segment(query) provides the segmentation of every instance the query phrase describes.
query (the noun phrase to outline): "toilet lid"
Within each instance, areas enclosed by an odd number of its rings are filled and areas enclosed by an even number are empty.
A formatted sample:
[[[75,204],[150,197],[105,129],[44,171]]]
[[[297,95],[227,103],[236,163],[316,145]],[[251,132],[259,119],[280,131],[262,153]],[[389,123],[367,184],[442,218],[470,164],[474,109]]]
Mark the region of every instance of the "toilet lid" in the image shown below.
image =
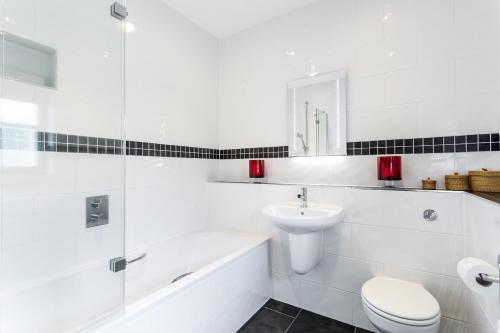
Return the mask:
[[[432,295],[420,284],[384,277],[376,277],[366,282],[362,288],[362,295],[364,299],[377,309],[392,316],[415,321],[432,319],[440,314],[440,308],[438,303]]]

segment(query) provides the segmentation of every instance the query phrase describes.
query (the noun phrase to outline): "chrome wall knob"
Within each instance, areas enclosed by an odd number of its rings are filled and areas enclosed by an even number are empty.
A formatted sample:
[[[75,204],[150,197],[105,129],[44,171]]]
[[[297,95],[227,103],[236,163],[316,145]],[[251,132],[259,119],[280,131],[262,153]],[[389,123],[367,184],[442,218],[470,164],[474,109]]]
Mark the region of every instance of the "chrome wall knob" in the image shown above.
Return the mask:
[[[432,209],[428,209],[423,212],[423,216],[424,220],[429,221],[434,221],[438,219],[438,215],[436,211]]]

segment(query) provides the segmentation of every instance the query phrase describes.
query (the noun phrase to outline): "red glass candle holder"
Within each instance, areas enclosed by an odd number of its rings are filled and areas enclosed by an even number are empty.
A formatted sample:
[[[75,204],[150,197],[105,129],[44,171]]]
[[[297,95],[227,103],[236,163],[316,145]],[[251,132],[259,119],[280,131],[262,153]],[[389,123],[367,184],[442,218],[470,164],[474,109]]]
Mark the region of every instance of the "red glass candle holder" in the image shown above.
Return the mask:
[[[378,166],[378,179],[385,182],[384,183],[385,186],[394,187],[394,181],[400,181],[402,178],[401,160],[401,156],[381,156],[377,158]]]
[[[264,160],[249,160],[249,177],[252,178],[263,178],[265,177],[265,173]]]

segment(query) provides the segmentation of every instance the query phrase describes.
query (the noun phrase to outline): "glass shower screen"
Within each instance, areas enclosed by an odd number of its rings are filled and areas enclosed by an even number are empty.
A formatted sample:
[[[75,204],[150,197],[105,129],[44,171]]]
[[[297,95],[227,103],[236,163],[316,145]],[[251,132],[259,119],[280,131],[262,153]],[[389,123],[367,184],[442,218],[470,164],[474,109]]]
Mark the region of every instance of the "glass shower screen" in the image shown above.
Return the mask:
[[[2,73],[0,97],[1,132],[0,171],[0,333],[30,332],[47,333],[74,331],[123,308],[124,272],[114,273],[109,270],[109,259],[123,255],[124,241],[123,195],[124,191],[123,121],[123,22],[110,15],[110,2],[99,0],[82,1],[66,0],[4,0],[0,11],[1,23]]]

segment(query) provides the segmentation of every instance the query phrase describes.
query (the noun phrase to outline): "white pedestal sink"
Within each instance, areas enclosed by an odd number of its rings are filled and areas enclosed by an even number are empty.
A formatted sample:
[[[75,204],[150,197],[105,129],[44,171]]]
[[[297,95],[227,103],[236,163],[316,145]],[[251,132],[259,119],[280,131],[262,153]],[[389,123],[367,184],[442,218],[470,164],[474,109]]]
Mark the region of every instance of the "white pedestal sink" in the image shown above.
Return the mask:
[[[302,208],[297,204],[279,204],[266,206],[262,211],[265,216],[269,217],[273,224],[278,228],[288,233],[289,237],[290,256],[292,269],[299,274],[305,274],[318,264],[321,252],[323,231],[328,229],[341,222],[343,218],[343,208],[336,206],[309,204],[307,208]]]

